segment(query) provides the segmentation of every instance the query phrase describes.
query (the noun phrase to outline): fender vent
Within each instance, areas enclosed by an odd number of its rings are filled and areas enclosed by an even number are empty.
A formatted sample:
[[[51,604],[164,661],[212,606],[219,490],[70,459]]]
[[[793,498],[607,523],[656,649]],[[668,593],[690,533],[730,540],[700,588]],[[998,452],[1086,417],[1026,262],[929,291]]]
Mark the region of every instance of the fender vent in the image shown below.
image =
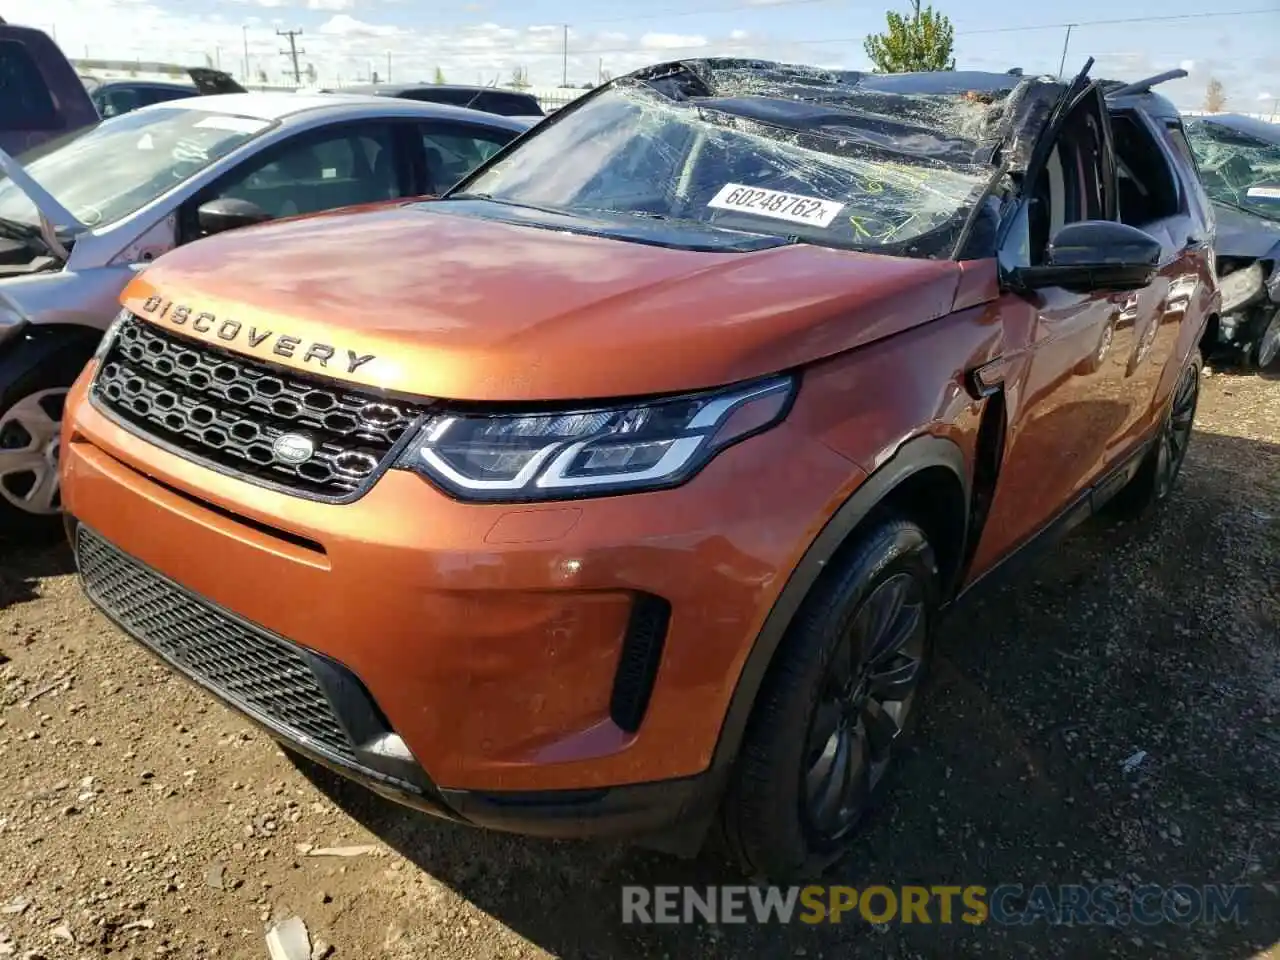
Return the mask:
[[[639,594],[633,605],[615,676],[610,705],[610,714],[613,721],[619,728],[632,733],[638,731],[648,706],[660,663],[670,617],[670,603],[664,599],[650,594]]]

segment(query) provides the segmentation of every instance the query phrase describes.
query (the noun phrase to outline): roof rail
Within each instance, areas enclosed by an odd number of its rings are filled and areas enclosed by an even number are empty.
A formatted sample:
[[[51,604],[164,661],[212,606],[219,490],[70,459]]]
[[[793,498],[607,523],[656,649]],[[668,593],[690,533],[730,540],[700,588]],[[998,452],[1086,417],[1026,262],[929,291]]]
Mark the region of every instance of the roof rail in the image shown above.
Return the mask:
[[[1179,68],[1161,73],[1137,82],[1125,85],[1106,93],[1107,98],[1145,93],[1149,93],[1154,86],[1175,79],[1184,78],[1189,75],[1188,70]]]

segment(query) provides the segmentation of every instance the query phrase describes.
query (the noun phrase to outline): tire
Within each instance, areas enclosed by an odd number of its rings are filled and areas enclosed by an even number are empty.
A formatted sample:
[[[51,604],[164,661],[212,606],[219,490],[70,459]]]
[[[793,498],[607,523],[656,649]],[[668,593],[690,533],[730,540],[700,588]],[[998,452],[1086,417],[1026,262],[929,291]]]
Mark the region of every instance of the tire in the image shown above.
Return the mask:
[[[1263,327],[1257,342],[1252,346],[1250,360],[1252,365],[1258,370],[1265,371],[1274,367],[1280,367],[1280,307],[1278,307]]]
[[[923,530],[908,521],[886,517],[859,536],[845,556],[836,562],[806,600],[778,650],[757,699],[721,805],[717,834],[746,875],[778,883],[801,882],[815,878],[847,851],[857,829],[880,796],[897,747],[915,717],[932,650],[932,632],[939,602],[938,573],[934,553]],[[880,659],[880,677],[897,676],[904,680],[905,700],[884,699],[876,709],[874,695],[859,709],[859,697],[868,691],[867,661],[852,656],[851,682],[843,679],[844,653],[852,654],[854,638],[875,648],[874,636],[905,637],[898,657]],[[826,770],[832,783],[843,755],[848,789],[830,820],[823,819],[820,788]],[[887,629],[875,630],[877,619]]]
[[[1180,376],[1161,421],[1156,438],[1134,476],[1105,507],[1107,513],[1118,519],[1137,519],[1161,507],[1168,499],[1176,484],[1193,434],[1194,419],[1198,403],[1203,361],[1199,350],[1195,350]]]
[[[78,332],[67,334],[52,350],[41,351],[37,360],[32,346],[19,343],[0,365],[0,536],[20,541],[47,542],[62,535],[61,504],[57,473],[62,415],[65,396],[94,351],[97,341]]]

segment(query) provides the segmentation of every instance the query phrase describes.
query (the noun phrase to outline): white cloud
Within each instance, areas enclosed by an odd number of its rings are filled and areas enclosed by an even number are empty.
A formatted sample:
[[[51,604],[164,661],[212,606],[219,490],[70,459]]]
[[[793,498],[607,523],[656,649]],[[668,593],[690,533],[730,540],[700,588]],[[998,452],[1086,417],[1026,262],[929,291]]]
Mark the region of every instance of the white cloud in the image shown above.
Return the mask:
[[[1187,59],[1180,61],[1179,66],[1181,69],[1185,70],[1189,73],[1192,72],[1196,69],[1197,61],[1193,59]]]
[[[685,35],[666,33],[657,33],[651,32],[643,35],[640,39],[640,43],[643,48],[653,50],[674,50],[697,49],[707,46],[708,42],[706,37],[699,35]]]
[[[391,80],[431,80],[438,66],[451,83],[505,82],[521,67],[534,85],[557,86],[565,66],[563,26],[548,22],[545,12],[531,28],[518,20],[499,22],[496,4],[484,2],[486,23],[457,4],[450,16],[474,21],[444,25],[406,0],[241,0],[216,6],[179,0],[6,0],[2,14],[11,22],[55,29],[57,40],[70,56],[125,60],[139,58],[199,65],[209,60],[243,78],[243,50],[247,39],[250,77],[256,82],[261,70],[272,83],[285,82],[291,67],[275,29],[302,28],[303,65],[314,64],[322,86],[367,81],[374,70],[385,79],[389,55]],[[569,33],[568,78],[575,85],[596,80],[600,66],[615,76],[660,60],[707,55],[753,56],[834,68],[866,68],[860,44],[795,43],[733,26],[728,17],[720,33],[680,32],[681,20],[653,21],[650,33],[626,32],[625,23],[609,23],[596,32],[585,24]],[[1211,44],[1167,52],[1099,54],[1093,75],[1133,80],[1162,71],[1194,51],[1194,77],[1160,87],[1183,107],[1199,108],[1208,76],[1218,76],[1226,86],[1229,98],[1243,109],[1267,89],[1280,94],[1280,69],[1262,65],[1250,70],[1240,57],[1212,54]],[[1017,64],[1031,72],[1057,69],[1061,40],[1055,40]],[[987,36],[959,38],[957,54],[962,67],[992,55]],[[1002,60],[989,65],[1005,70],[1011,64]]]
[[[399,29],[393,26],[375,25],[358,20],[346,14],[337,14],[320,26],[319,32],[325,35],[341,37],[391,37],[399,33]]]

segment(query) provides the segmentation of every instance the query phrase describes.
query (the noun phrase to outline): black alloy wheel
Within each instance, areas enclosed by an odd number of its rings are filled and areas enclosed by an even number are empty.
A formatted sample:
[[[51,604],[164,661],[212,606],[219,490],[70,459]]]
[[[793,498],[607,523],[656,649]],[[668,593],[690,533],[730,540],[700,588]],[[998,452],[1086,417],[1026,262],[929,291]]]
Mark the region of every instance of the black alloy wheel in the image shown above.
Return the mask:
[[[802,818],[815,843],[824,847],[839,843],[856,825],[867,808],[869,797],[885,773],[892,748],[908,718],[923,671],[927,628],[923,588],[918,579],[907,573],[899,573],[880,583],[867,597],[832,655],[806,740],[806,759],[802,779]]]
[[[849,851],[860,827],[883,795],[926,683],[940,592],[938,565],[925,531],[909,520],[885,514],[871,519],[834,557],[802,603],[774,654],[755,701],[720,809],[719,832],[727,852],[748,876],[778,883],[811,882]]]
[[[1169,496],[1182,468],[1191,439],[1195,415],[1197,409],[1200,385],[1200,372],[1197,364],[1191,364],[1182,374],[1173,396],[1169,411],[1162,426],[1157,448],[1155,474],[1156,483],[1155,500],[1162,503]]]

